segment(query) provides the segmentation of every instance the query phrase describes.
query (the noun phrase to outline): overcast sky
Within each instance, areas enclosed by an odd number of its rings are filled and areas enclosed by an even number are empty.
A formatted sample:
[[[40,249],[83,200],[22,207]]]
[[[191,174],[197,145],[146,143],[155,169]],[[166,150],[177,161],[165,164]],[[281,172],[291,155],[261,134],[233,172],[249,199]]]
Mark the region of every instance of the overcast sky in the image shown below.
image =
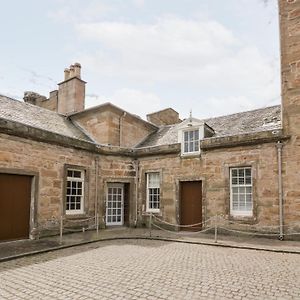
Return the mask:
[[[130,112],[144,117],[148,113],[169,107],[173,108],[180,113],[181,119],[187,117],[191,108],[194,117],[203,118],[221,115],[268,106],[280,103],[279,35],[278,30],[277,0],[219,0],[36,0],[1,0],[0,93],[22,100],[24,91],[31,90],[47,96],[50,90],[58,89],[56,84],[63,80],[63,69],[76,61],[82,64],[82,79],[87,80],[86,103],[88,107],[109,101]]]

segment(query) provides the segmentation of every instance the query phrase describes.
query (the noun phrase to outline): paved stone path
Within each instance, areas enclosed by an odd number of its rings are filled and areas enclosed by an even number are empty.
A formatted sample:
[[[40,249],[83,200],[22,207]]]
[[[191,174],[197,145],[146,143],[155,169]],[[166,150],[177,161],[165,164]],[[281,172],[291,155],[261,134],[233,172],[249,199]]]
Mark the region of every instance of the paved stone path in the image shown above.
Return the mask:
[[[0,299],[158,299],[300,299],[300,255],[236,249],[158,241],[140,240],[121,240],[96,243],[0,263]]]

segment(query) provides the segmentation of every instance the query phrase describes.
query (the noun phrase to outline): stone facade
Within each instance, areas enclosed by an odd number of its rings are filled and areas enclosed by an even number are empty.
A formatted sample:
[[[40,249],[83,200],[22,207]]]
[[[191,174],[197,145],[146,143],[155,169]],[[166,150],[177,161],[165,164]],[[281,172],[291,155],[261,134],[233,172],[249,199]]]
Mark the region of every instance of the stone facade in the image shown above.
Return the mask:
[[[169,108],[153,113],[147,115],[147,120],[152,123],[158,126],[165,125],[170,125],[174,124],[179,123],[181,122],[178,112],[171,108]]]
[[[147,205],[147,174],[152,173],[160,174],[160,209],[156,216],[170,223],[179,224],[181,209],[181,184],[185,182],[201,182],[202,194],[202,220],[206,220],[216,215],[223,215],[226,220],[249,225],[252,229],[259,230],[280,226],[286,232],[300,228],[300,188],[298,183],[300,176],[300,126],[299,122],[300,108],[299,96],[300,88],[300,44],[299,40],[300,8],[300,1],[291,1],[279,0],[280,11],[282,68],[282,117],[279,116],[280,107],[274,107],[207,120],[195,120],[204,128],[211,128],[210,134],[203,134],[198,151],[192,155],[182,156],[182,148],[178,141],[178,128],[186,123],[188,128],[194,128],[192,122],[181,122],[177,113],[171,108],[148,115],[149,123],[109,103],[84,110],[84,94],[85,84],[80,75],[80,65],[76,64],[65,70],[65,77],[63,82],[59,84],[59,90],[51,92],[49,99],[34,93],[26,93],[25,98],[27,103],[11,102],[15,100],[0,97],[1,104],[0,111],[0,173],[19,174],[32,176],[32,186],[30,216],[31,237],[35,237],[36,232],[47,235],[47,228],[51,226],[58,229],[61,216],[72,225],[72,220],[81,220],[100,216],[100,227],[105,227],[108,201],[108,189],[118,184],[124,186],[124,225],[129,226],[142,226],[148,223],[148,218],[145,214]],[[230,168],[249,167],[252,171],[252,194],[253,208],[250,216],[233,216],[230,212]],[[67,173],[69,169],[81,170],[84,174],[84,193],[83,214],[66,214]],[[19,111],[23,110],[20,105],[24,105],[24,117]]]
[[[150,134],[157,130],[157,127],[150,124],[141,119],[136,117],[109,103],[108,103],[71,115],[71,119],[86,132],[99,144],[109,145],[123,147],[133,147],[141,142]]]
[[[300,216],[300,188],[299,184],[300,172],[300,117],[300,98],[299,94],[300,90],[300,1],[295,0],[283,1],[279,1],[280,13],[281,58],[282,86],[282,103],[283,129],[285,133],[291,137],[283,146],[283,178],[284,208],[284,217],[287,223],[294,223],[299,222]]]

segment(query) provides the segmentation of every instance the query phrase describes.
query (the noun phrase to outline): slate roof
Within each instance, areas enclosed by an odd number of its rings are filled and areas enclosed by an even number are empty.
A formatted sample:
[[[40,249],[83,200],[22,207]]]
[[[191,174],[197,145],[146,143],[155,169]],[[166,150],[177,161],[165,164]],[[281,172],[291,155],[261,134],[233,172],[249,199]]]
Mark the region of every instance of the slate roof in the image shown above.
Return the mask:
[[[25,125],[73,138],[90,142],[93,142],[86,134],[73,124],[71,120],[65,116],[49,110],[27,103],[23,102],[4,96],[0,94],[0,118],[20,123]],[[208,119],[200,120],[212,128],[215,132],[214,137],[232,136],[236,135],[281,129],[281,105],[270,107]],[[137,148],[176,144],[178,139],[178,129],[183,123],[172,125],[160,126],[157,131],[153,133],[137,146]]]
[[[36,128],[51,132],[62,135],[68,137],[75,138],[80,140],[91,141],[91,139],[81,131],[69,120],[64,116],[52,111],[27,103],[23,102],[1,95],[0,96],[0,118],[16,122]]]
[[[214,137],[232,136],[236,135],[266,131],[281,129],[281,105],[248,111],[219,117],[201,120],[211,127],[215,132]],[[177,143],[178,137],[177,131],[181,123],[173,125],[161,126],[158,131],[150,135],[147,139],[136,147],[147,147],[172,144]]]

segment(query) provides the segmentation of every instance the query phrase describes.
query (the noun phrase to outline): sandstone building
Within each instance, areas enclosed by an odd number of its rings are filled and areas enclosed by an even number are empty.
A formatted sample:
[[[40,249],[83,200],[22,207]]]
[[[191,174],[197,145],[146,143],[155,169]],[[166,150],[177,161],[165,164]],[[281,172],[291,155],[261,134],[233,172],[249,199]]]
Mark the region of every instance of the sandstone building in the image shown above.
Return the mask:
[[[178,224],[191,224],[206,220],[214,215],[221,214],[227,219],[261,230],[270,226],[278,226],[280,237],[291,230],[300,230],[300,90],[300,0],[280,0],[281,55],[282,69],[282,101],[281,105],[220,117],[203,120],[191,117],[181,120],[177,112],[170,108],[148,115],[146,121],[110,103],[106,103],[84,110],[86,82],[81,79],[81,66],[77,63],[65,70],[64,80],[58,86],[58,90],[51,92],[49,98],[30,92],[25,93],[23,102],[0,95],[0,240],[35,237],[39,234],[46,234],[46,228],[51,224],[58,225],[62,215],[66,221],[78,221],[99,215],[101,226],[143,226],[147,220],[145,214],[151,212],[167,222]]]

